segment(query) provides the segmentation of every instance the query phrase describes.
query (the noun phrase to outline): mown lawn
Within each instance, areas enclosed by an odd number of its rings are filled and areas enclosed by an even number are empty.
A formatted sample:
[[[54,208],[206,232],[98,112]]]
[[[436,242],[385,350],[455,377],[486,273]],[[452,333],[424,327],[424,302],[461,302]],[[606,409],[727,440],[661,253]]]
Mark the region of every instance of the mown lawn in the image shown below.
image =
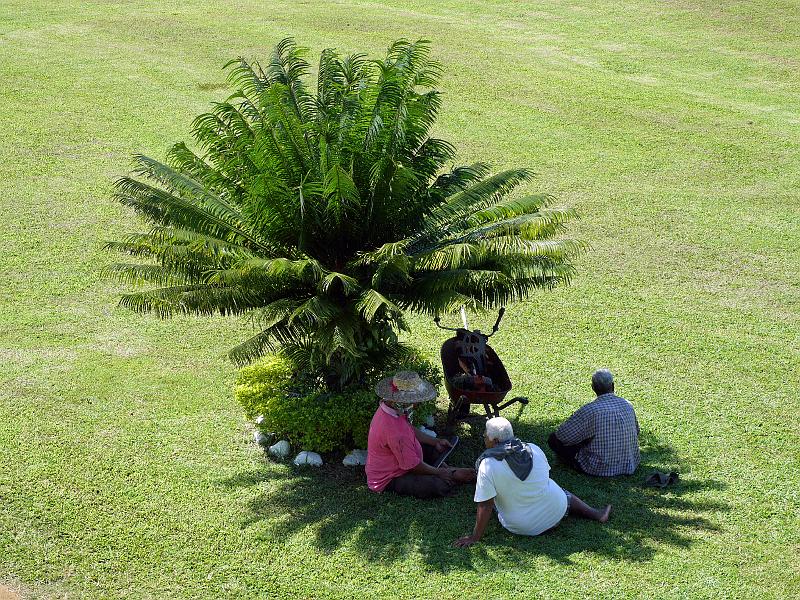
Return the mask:
[[[33,597],[502,597],[787,597],[800,587],[800,475],[800,9],[795,1],[594,1],[266,2],[4,0],[0,5],[0,377],[0,581]],[[511,537],[494,522],[484,543],[465,551],[449,545],[472,526],[474,511],[468,489],[446,501],[427,503],[370,495],[359,474],[331,468],[314,475],[266,462],[231,394],[235,370],[223,353],[249,330],[237,320],[144,319],[114,307],[119,289],[99,278],[103,241],[138,227],[109,197],[112,179],[129,169],[131,153],[142,151],[161,159],[168,144],[187,137],[190,119],[224,95],[222,65],[233,56],[259,57],[287,34],[312,47],[381,53],[397,37],[429,38],[445,68],[441,134],[460,148],[464,162],[485,158],[499,167],[530,165],[539,175],[538,189],[552,192],[583,216],[572,232],[592,244],[573,285],[510,308],[496,344],[520,393],[532,398],[523,414],[508,410],[522,436],[542,445],[553,426],[590,397],[587,379],[596,366],[609,366],[618,375],[619,391],[636,405],[643,430],[643,466],[631,477],[591,482],[555,465],[552,477],[592,504],[614,503],[613,519],[604,527],[571,519],[539,539]],[[654,468],[679,470],[684,482],[666,494],[640,488],[643,475]],[[434,357],[442,337],[427,320],[416,320],[412,339]],[[464,447],[457,460],[472,461]]]

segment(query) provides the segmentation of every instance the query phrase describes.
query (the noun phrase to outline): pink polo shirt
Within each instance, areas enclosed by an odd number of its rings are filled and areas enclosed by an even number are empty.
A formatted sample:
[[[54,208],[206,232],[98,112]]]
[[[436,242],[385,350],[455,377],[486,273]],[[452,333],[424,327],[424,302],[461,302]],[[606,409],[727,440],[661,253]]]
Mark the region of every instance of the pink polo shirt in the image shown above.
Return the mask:
[[[387,487],[391,480],[408,472],[422,462],[423,458],[422,448],[415,435],[414,429],[405,415],[399,415],[392,409],[381,402],[372,419],[368,436],[368,450],[366,468],[368,486],[372,491],[381,492]]]

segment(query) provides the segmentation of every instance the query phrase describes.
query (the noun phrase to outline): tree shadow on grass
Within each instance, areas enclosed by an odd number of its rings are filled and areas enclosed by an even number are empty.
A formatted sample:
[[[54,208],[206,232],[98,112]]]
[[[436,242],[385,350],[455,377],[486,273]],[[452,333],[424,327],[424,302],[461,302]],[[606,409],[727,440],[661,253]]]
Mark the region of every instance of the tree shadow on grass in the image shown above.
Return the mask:
[[[258,487],[258,494],[249,501],[242,526],[269,543],[280,543],[298,534],[309,540],[323,553],[333,552],[344,546],[377,563],[390,564],[417,555],[433,570],[488,569],[524,562],[524,555],[544,555],[559,563],[570,564],[572,554],[586,552],[618,560],[647,561],[663,546],[689,548],[695,539],[718,529],[708,518],[711,514],[728,510],[728,504],[709,498],[709,491],[725,489],[724,483],[711,480],[701,481],[685,475],[677,485],[664,490],[644,489],[641,484],[646,474],[653,470],[682,470],[674,449],[643,433],[641,440],[643,464],[632,477],[590,478],[557,463],[545,442],[556,423],[539,423],[535,425],[517,425],[520,438],[539,444],[549,455],[552,479],[593,506],[614,505],[610,521],[604,525],[568,516],[552,531],[537,537],[514,536],[506,531],[494,519],[481,543],[469,550],[453,548],[452,541],[472,530],[475,513],[471,486],[462,487],[451,498],[423,501],[368,491],[362,468],[349,468],[331,463],[317,470],[271,467],[242,473],[221,483],[228,488]],[[482,448],[482,426],[462,428],[462,442],[451,457],[451,465],[469,465]]]

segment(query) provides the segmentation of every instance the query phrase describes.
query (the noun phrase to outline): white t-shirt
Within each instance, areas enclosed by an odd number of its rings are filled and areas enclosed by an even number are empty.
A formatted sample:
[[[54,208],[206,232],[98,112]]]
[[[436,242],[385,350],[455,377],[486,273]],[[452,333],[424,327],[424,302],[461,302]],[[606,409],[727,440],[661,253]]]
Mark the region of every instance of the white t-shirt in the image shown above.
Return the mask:
[[[550,466],[542,450],[533,443],[527,444],[533,452],[533,468],[524,482],[515,475],[506,461],[489,458],[482,460],[478,470],[474,501],[481,502],[494,498],[499,521],[510,532],[522,535],[537,535],[555,526],[565,515],[567,508],[567,498],[565,493],[549,476]]]

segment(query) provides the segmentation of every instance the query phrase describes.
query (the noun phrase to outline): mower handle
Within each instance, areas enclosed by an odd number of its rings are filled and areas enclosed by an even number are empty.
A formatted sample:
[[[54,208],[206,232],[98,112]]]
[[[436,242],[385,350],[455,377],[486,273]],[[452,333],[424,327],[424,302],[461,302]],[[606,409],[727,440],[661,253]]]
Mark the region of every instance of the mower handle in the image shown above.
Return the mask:
[[[454,331],[454,332],[458,331],[458,328],[451,328],[445,327],[440,324],[440,316],[436,315],[438,316],[434,317],[434,322],[438,328],[449,331]]]
[[[492,329],[492,333],[488,334],[483,334],[488,338],[495,334],[499,329],[500,323],[505,313],[505,307],[501,307],[499,310],[497,319]],[[433,320],[437,327],[444,330],[457,332],[462,328],[450,328],[440,325],[441,318],[437,314]]]
[[[486,337],[490,337],[496,333],[499,329],[500,323],[505,313],[505,307],[501,307],[499,310],[498,316],[496,321],[492,329],[492,333]]]

